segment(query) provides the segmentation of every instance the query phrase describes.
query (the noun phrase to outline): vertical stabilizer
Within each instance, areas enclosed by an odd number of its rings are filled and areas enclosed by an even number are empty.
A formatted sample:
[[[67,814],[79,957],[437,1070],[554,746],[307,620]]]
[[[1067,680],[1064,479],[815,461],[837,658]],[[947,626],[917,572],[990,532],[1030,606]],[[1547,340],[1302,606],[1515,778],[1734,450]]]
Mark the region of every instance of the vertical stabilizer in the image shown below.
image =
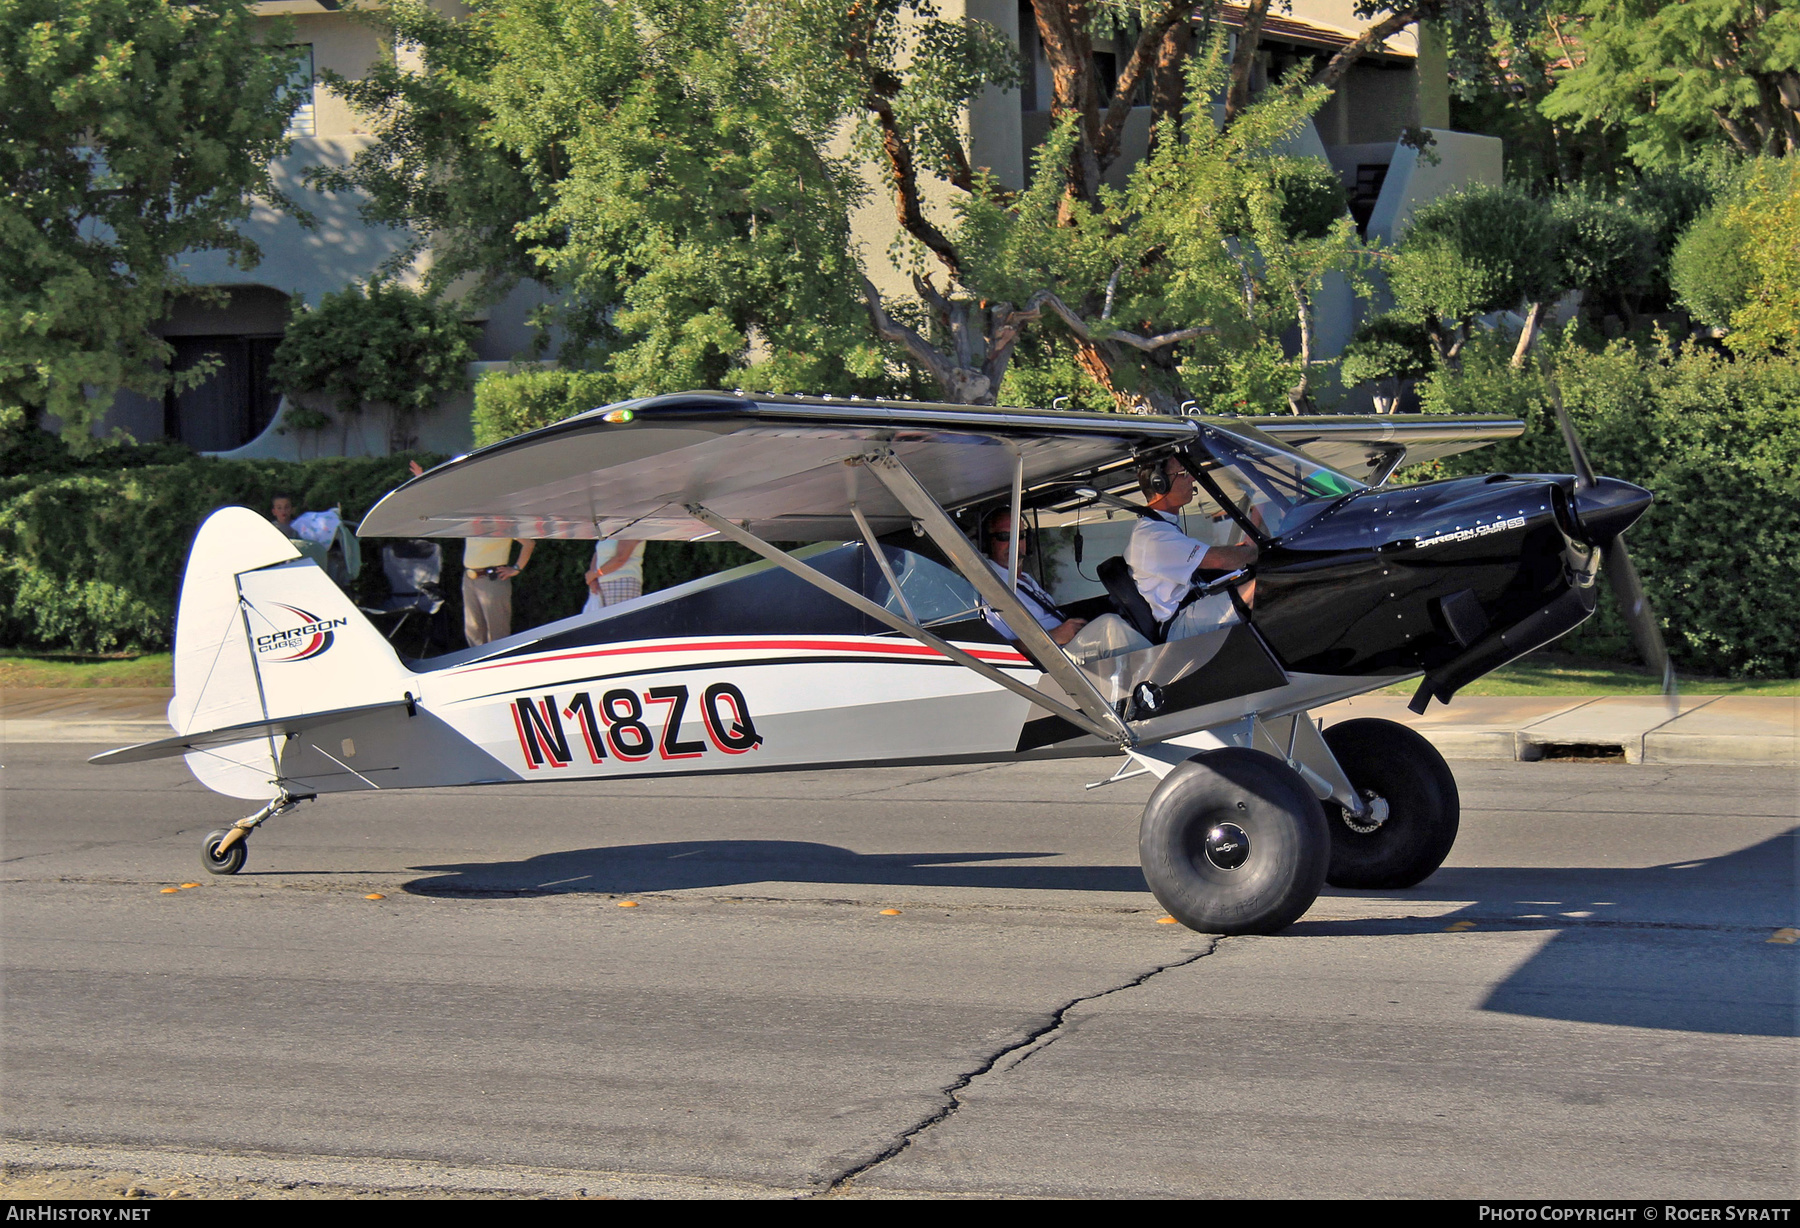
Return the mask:
[[[244,508],[225,508],[208,517],[194,541],[179,602],[175,652],[175,697],[169,708],[170,725],[182,735],[272,719],[402,699],[411,676],[388,643],[316,564],[302,557],[287,538],[264,518]],[[271,736],[188,754],[185,759],[198,780],[216,791],[248,799],[274,796],[280,748]]]

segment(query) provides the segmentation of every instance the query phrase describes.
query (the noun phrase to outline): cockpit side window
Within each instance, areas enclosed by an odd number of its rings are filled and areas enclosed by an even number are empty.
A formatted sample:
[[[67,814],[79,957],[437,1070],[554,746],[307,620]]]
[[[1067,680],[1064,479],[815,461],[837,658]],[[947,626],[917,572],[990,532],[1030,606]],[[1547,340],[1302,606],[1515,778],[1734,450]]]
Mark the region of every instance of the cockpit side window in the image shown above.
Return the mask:
[[[973,585],[952,569],[919,554],[884,544],[883,549],[913,615],[922,626],[969,617],[979,609],[980,599]],[[905,617],[906,611],[877,569],[871,565],[876,591],[870,595],[892,613]]]

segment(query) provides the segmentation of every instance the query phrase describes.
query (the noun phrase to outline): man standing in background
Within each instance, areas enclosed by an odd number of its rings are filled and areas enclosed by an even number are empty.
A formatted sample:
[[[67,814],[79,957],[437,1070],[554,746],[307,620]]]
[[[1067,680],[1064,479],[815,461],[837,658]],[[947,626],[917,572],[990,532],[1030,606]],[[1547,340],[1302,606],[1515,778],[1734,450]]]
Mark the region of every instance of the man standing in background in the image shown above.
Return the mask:
[[[582,610],[582,614],[593,614],[606,606],[637,598],[642,592],[643,544],[634,540],[603,539],[597,542],[592,564],[585,574],[589,595]]]
[[[465,634],[468,645],[474,647],[509,635],[512,611],[512,578],[522,573],[534,550],[535,541],[518,541],[521,550],[516,565],[510,561],[514,539],[490,538],[465,538],[463,591]],[[417,460],[408,460],[408,467],[413,477],[423,476],[424,470]]]
[[[528,540],[517,542],[521,548],[516,564],[511,561],[514,538],[471,538],[465,540],[463,593],[466,637],[469,647],[478,646],[509,635],[512,611],[512,579],[522,573],[532,554],[536,542]]]

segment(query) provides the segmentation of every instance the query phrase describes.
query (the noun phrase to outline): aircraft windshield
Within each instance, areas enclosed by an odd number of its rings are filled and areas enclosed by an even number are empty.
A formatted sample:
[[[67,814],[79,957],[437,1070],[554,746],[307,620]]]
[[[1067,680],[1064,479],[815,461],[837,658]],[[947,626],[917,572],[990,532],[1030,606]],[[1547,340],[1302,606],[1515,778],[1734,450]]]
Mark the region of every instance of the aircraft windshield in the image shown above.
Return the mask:
[[[1367,488],[1365,484],[1297,454],[1209,426],[1201,435],[1211,461],[1201,466],[1243,513],[1273,538],[1290,535],[1345,496]]]

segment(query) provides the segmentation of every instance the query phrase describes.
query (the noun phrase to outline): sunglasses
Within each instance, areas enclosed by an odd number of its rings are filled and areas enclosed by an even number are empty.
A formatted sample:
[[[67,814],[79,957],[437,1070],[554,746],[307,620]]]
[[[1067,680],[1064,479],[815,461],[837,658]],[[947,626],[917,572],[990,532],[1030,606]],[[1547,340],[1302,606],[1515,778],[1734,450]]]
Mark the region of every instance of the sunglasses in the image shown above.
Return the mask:
[[[1012,531],[1007,531],[993,531],[989,533],[989,540],[997,542],[1009,542],[1015,539]],[[1035,531],[1027,527],[1023,533],[1023,540],[1030,542],[1035,541]]]

